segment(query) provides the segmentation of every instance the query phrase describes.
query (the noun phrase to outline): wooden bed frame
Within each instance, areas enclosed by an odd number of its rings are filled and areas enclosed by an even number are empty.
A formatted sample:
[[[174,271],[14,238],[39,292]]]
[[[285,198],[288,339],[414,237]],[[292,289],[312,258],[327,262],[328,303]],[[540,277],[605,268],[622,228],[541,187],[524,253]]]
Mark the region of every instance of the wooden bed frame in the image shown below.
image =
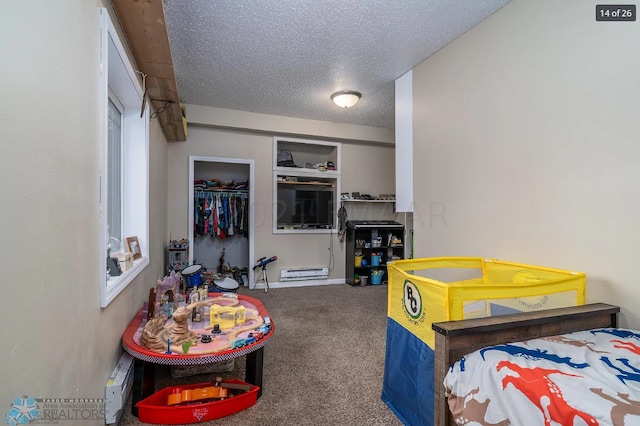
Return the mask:
[[[434,392],[434,425],[439,426],[456,425],[450,414],[442,383],[450,366],[466,354],[490,345],[520,341],[601,327],[617,327],[617,315],[621,309],[617,306],[601,303],[595,303],[580,306],[475,319],[434,323],[431,328],[435,331]]]

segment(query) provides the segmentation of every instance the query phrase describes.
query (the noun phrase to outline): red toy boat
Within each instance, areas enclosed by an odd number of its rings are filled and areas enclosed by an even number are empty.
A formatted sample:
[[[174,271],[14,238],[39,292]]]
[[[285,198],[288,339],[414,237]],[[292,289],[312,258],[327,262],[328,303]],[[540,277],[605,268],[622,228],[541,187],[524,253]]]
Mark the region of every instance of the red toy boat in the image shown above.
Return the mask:
[[[141,422],[156,424],[185,424],[202,422],[220,418],[239,412],[255,404],[260,387],[233,379],[222,381],[223,386],[228,385],[231,396],[220,400],[197,400],[187,403],[175,404],[175,396],[189,394],[204,389],[209,389],[215,385],[211,382],[173,386],[162,389],[136,404],[138,411],[138,417]],[[250,386],[250,391],[237,391],[236,388]]]

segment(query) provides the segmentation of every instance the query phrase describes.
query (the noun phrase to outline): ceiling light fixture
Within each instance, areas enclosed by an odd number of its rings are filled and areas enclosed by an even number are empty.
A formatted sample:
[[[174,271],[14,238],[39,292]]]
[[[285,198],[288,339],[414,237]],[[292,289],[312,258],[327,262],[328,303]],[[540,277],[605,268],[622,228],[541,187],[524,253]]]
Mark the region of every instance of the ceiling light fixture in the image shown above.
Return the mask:
[[[362,95],[356,91],[344,90],[346,91],[340,91],[335,93],[331,95],[331,98],[337,106],[344,108],[348,108],[354,106],[359,100]]]

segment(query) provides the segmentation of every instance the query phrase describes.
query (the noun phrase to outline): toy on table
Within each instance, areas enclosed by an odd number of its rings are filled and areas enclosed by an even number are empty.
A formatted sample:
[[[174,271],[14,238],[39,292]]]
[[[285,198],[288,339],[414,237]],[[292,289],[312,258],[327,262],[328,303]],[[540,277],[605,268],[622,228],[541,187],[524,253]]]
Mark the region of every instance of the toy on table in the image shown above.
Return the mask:
[[[196,288],[196,287],[191,288],[190,292],[187,297],[191,305],[197,302],[202,301],[207,299],[209,287],[208,284],[205,284],[200,287]],[[197,322],[201,322],[204,314],[204,309],[202,305],[193,308],[191,317],[192,321]]]
[[[140,339],[140,345],[155,351],[169,353],[173,352],[178,353],[184,353],[182,344],[188,341],[194,344],[196,339],[196,333],[188,329],[188,318],[191,312],[192,305],[179,307],[173,314],[172,317],[175,322],[165,327],[165,317],[157,317],[148,321],[142,331]]]
[[[179,292],[180,274],[173,271],[158,282],[155,289],[150,290],[148,309],[148,320],[143,322],[143,328],[139,336],[139,345],[156,352],[168,354],[187,354],[191,348],[192,353],[199,354],[218,352],[247,345],[258,340],[254,337],[243,337],[248,332],[257,332],[264,323],[264,319],[259,315],[258,311],[242,305],[236,293],[225,293],[219,297],[208,298],[208,286],[193,288],[187,298],[190,303],[181,306],[182,296]],[[209,325],[199,324],[204,321],[204,307],[209,307]],[[258,266],[264,266],[277,258],[275,256],[270,259],[261,259]],[[214,342],[212,334],[218,336]],[[190,329],[190,319],[194,328]],[[198,342],[203,345],[198,347]]]
[[[150,350],[162,353],[178,353],[187,354],[190,348],[195,347],[197,348],[191,351],[198,354],[218,352],[247,345],[256,341],[256,337],[240,337],[248,332],[258,332],[264,324],[264,319],[258,312],[243,305],[237,306],[240,302],[237,297],[215,297],[178,307],[172,315],[173,322],[167,322],[167,317],[157,317],[147,321],[142,330],[139,340],[140,345]],[[200,329],[190,329],[188,320],[192,314],[193,310],[204,306],[210,306],[210,324]],[[212,330],[211,333],[222,336],[218,339],[209,341],[200,339],[198,335],[209,334],[206,330]],[[204,348],[196,347],[199,341],[204,344],[210,344]],[[220,306],[220,304],[225,302],[228,306]]]
[[[180,275],[174,271],[171,271],[169,275],[164,277],[163,280],[158,280],[156,285],[155,294],[155,298],[153,310],[150,309],[156,317],[162,313],[169,318],[177,308],[182,296],[179,291]],[[151,293],[150,295],[150,303],[151,301]]]
[[[246,308],[242,305],[234,307],[230,306],[222,306],[215,304],[210,307],[210,326],[204,328],[207,329],[211,329],[217,324],[221,330],[227,330],[245,323],[246,319]]]

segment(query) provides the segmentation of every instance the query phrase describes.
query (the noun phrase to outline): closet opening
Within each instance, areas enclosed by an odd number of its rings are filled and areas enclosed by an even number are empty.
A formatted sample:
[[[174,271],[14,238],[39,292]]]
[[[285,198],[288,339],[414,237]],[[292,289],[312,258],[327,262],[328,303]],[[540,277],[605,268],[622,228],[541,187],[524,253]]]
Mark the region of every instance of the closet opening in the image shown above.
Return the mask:
[[[253,235],[254,161],[247,159],[189,156],[189,265],[199,264],[207,271],[232,273],[240,286],[254,288],[254,239]]]

